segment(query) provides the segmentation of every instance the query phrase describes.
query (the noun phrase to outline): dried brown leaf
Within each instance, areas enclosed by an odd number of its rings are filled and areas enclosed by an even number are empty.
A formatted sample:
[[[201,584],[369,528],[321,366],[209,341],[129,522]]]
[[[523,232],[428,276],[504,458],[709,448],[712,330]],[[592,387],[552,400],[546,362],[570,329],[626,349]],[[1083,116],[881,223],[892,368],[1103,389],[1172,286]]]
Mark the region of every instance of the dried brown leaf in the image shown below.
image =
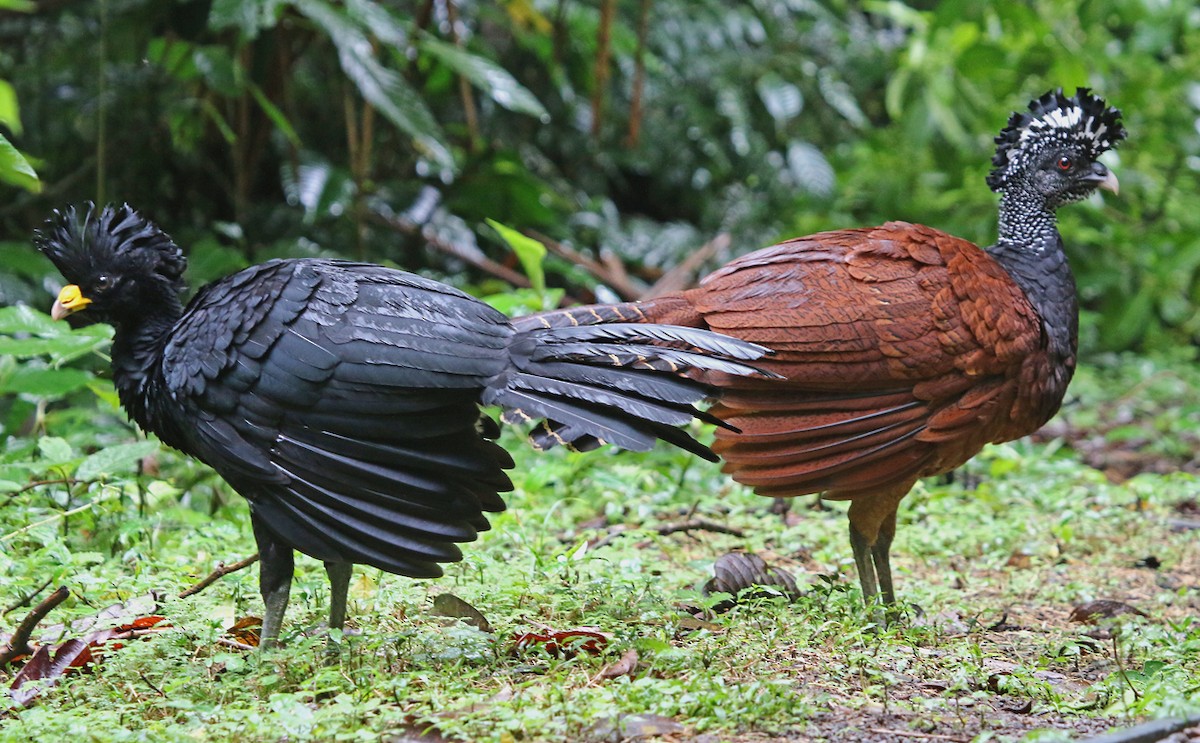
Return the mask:
[[[743,598],[751,597],[755,598],[772,595],[771,591],[763,590],[741,594],[746,589],[757,587],[774,589],[793,601],[800,593],[794,579],[787,570],[767,565],[763,559],[752,553],[735,552],[722,555],[714,565],[714,578],[710,579],[703,587],[704,594],[727,593],[735,598],[731,601],[723,601],[713,607],[714,611],[720,612],[729,610],[737,602],[739,595]]]
[[[593,724],[585,733],[587,740],[601,742],[615,742],[644,739],[682,733],[685,727],[671,718],[653,714],[639,714],[637,715],[621,715],[615,718],[602,718]]]
[[[493,633],[492,627],[484,615],[476,608],[464,600],[451,593],[442,593],[433,598],[433,614],[441,616],[459,618],[483,632]]]
[[[260,617],[247,615],[238,619],[226,630],[226,634],[240,644],[252,647],[259,647],[262,621]]]
[[[580,652],[600,654],[611,638],[604,632],[583,628],[559,631],[547,629],[543,632],[526,632],[514,636],[512,653],[516,654],[540,646],[549,654],[556,657],[572,658]]]
[[[596,680],[603,679],[612,679],[627,675],[632,676],[637,668],[639,661],[639,656],[636,650],[631,648],[624,653],[618,660],[604,667],[597,675]]]
[[[73,639],[65,642],[54,651],[52,657],[50,647],[46,645],[41,645],[17,675],[10,686],[11,697],[17,705],[26,706],[43,690],[53,684],[89,650],[89,646],[81,640]],[[27,682],[38,680],[50,683],[25,687]]]
[[[1120,601],[1107,599],[1100,599],[1078,605],[1072,610],[1068,621],[1091,624],[1095,624],[1104,619],[1109,619],[1126,614],[1134,614],[1143,617],[1147,616],[1144,612],[1126,603]]]

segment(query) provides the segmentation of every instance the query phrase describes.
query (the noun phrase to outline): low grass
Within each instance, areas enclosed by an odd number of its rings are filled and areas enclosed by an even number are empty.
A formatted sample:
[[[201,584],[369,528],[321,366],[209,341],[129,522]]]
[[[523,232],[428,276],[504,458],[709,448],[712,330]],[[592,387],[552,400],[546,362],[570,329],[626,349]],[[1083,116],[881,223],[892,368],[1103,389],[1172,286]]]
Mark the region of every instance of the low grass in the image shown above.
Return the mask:
[[[0,740],[144,741],[412,740],[527,741],[613,740],[656,733],[668,740],[1057,740],[1200,708],[1200,483],[1193,474],[1200,426],[1200,371],[1186,358],[1153,361],[1128,357],[1100,360],[1082,370],[1063,414],[1042,438],[990,447],[951,479],[923,481],[904,502],[892,555],[904,616],[884,628],[863,608],[847,540],[844,505],[797,498],[787,519],[768,512],[769,503],[720,475],[718,468],[662,447],[646,456],[615,452],[537,454],[513,432],[503,441],[518,460],[509,507],[439,580],[416,581],[358,567],[351,589],[350,625],[344,633],[319,630],[329,600],[320,564],[301,557],[280,650],[243,652],[220,644],[236,618],[261,612],[255,569],[233,573],[186,600],[172,598],[222,561],[232,562],[255,552],[244,503],[201,467],[167,451],[158,455],[157,473],[71,490],[49,484],[0,500],[0,606],[10,606],[48,581],[73,593],[43,624],[91,616],[104,607],[159,590],[169,630],[107,653],[91,671],[69,673],[26,707],[0,712]],[[805,590],[797,600],[760,593],[717,615],[700,589],[718,556],[747,550],[792,573]],[[585,627],[605,634],[601,652],[550,653],[542,643],[517,648],[518,634]],[[1121,601],[1142,611],[1092,625],[1069,621],[1073,607],[1097,599]],[[491,632],[433,612],[433,596],[453,592],[486,616]],[[697,529],[661,534],[661,526],[690,518],[721,523],[739,534]],[[633,649],[639,660],[633,673],[609,678],[602,672]],[[8,630],[29,610],[21,605],[3,617]]]

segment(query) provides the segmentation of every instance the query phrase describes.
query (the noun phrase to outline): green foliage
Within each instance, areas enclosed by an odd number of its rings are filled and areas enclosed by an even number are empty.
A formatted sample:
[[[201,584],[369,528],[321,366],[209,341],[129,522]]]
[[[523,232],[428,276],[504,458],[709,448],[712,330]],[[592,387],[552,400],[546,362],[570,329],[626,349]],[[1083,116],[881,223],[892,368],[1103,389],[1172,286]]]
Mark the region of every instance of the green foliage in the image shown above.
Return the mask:
[[[1200,631],[1188,587],[1195,578],[1194,532],[1172,531],[1169,520],[1193,503],[1200,485],[1194,476],[1145,472],[1121,484],[1110,482],[1066,447],[1020,442],[987,449],[963,474],[980,482],[925,482],[903,503],[894,560],[904,599],[924,610],[882,629],[861,609],[840,506],[816,511],[797,501],[797,517],[784,526],[761,499],[730,483],[715,467],[663,446],[648,454],[534,452],[512,432],[502,442],[518,459],[509,507],[438,581],[414,581],[358,567],[351,587],[350,632],[309,635],[328,609],[324,573],[317,561],[301,558],[283,648],[269,654],[243,653],[219,644],[235,618],[261,611],[254,570],[233,573],[186,600],[172,598],[221,562],[229,563],[254,551],[244,504],[197,466],[165,451],[157,453],[156,474],[135,474],[135,463],[155,446],[121,430],[120,441],[87,453],[104,424],[75,425],[51,412],[45,433],[11,438],[3,478],[0,496],[0,580],[11,594],[27,595],[48,579],[71,588],[72,596],[46,623],[91,616],[104,607],[157,591],[171,630],[108,653],[92,672],[72,674],[0,723],[4,740],[54,740],[83,729],[91,739],[248,740],[400,737],[431,726],[449,740],[591,740],[620,715],[658,716],[682,727],[677,737],[708,735],[735,742],[777,738],[863,739],[881,729],[964,738],[1018,739],[1027,731],[1054,726],[1059,737],[1130,725],[1139,717],[1194,711],[1200,664]],[[1149,417],[1185,420],[1200,390],[1200,373],[1190,359],[1112,358],[1084,370],[1067,422],[1084,426],[1091,411],[1127,405],[1130,380],[1149,379],[1140,401]],[[678,607],[706,603],[699,590],[717,556],[728,550],[751,550],[792,571],[807,590],[796,603],[763,597],[699,621]],[[601,654],[566,657],[513,648],[514,635],[542,628],[596,627],[612,636]],[[1071,606],[1100,597],[1128,600],[1151,616],[1123,616],[1107,639],[1092,639],[1096,629],[1066,622]],[[482,612],[495,630],[490,634],[432,611],[433,597],[450,591]],[[659,533],[684,516],[706,518],[742,530],[743,536],[702,531]],[[600,672],[631,649],[640,660],[632,676],[604,678]],[[1162,563],[1157,570],[1134,565],[1150,554]],[[1164,428],[1162,438],[1180,438],[1181,429]]]
[[[33,168],[26,157],[14,146],[4,134],[0,132],[0,180],[35,192],[40,190],[41,185]],[[20,135],[22,130],[17,97],[11,84],[0,78],[0,126],[5,126],[16,135]],[[22,4],[13,4],[11,9],[17,10],[26,9]]]
[[[19,128],[8,90],[0,86],[0,120],[64,200],[95,196],[91,186],[135,204],[155,204],[155,216],[186,243],[209,237],[214,219],[237,224],[221,238],[250,258],[265,253],[349,255],[457,276],[464,266],[427,250],[421,230],[433,230],[467,252],[508,250],[490,238],[487,217],[523,230],[535,229],[587,255],[615,254],[646,283],[719,233],[730,233],[734,254],[798,233],[900,219],[924,222],[987,245],[995,236],[996,200],[984,184],[994,136],[1010,112],[1050,87],[1088,85],[1125,110],[1130,139],[1111,159],[1124,193],[1064,210],[1061,217],[1084,303],[1084,351],[1189,344],[1200,332],[1200,223],[1196,213],[1200,55],[1188,42],[1197,22],[1189,2],[1072,4],[1059,0],[1014,4],[872,2],[864,6],[761,0],[746,3],[688,0],[618,3],[610,20],[596,4],[534,0],[411,7],[365,0],[261,0],[181,5],[177,14],[147,0],[75,5],[10,21],[18,31],[4,72],[23,100],[37,103],[20,114],[32,125]],[[549,261],[547,283],[583,300],[607,288],[575,266]],[[27,197],[0,218],[17,235],[40,218],[47,204]],[[28,162],[0,140],[6,177],[34,187]],[[398,236],[395,215],[418,225]]]
[[[545,291],[545,278],[543,264],[547,251],[543,244],[511,228],[492,219],[488,219],[487,223],[494,229],[516,254],[529,278],[533,289],[540,294]]]

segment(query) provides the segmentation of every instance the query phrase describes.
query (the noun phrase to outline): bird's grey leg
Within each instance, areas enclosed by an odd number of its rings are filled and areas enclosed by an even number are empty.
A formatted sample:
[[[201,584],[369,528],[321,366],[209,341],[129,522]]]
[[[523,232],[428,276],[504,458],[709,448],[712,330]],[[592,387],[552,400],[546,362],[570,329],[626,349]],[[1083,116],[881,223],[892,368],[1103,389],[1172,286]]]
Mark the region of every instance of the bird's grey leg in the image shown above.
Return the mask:
[[[864,600],[868,607],[873,605],[879,592],[876,577],[875,564],[872,559],[873,547],[851,520],[850,527],[850,540],[859,577]]]
[[[327,561],[324,563],[330,585],[330,611],[328,624],[330,628],[342,629],[346,615],[348,588],[354,564],[347,562],[339,562]]]
[[[883,521],[876,543],[870,547],[882,599],[885,606],[891,607],[895,606],[895,596],[890,565],[890,547],[895,534],[896,524],[896,513],[894,512]]]
[[[294,557],[292,548],[280,541],[260,519],[252,513],[252,521],[254,536],[259,548],[260,562],[260,590],[265,606],[260,638],[260,648],[268,648],[276,644],[284,615],[286,611],[294,569]]]

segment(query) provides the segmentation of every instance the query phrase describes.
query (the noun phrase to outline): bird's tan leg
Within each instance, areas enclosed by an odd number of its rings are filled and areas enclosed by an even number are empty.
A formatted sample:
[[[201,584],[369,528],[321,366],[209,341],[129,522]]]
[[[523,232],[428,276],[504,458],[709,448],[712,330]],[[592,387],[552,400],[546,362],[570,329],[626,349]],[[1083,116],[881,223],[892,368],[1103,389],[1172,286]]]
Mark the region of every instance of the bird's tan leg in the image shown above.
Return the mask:
[[[284,615],[288,604],[291,584],[294,571],[294,557],[292,548],[278,540],[273,533],[252,512],[252,521],[254,536],[259,548],[260,560],[260,590],[264,603],[264,613],[259,645],[263,650],[276,644]]]
[[[850,539],[866,604],[871,605],[878,595],[883,604],[892,605],[896,602],[890,566],[890,548],[895,532],[896,513],[899,503],[911,488],[912,482],[881,492],[862,495],[853,499],[848,513],[850,524]]]
[[[342,629],[346,615],[349,582],[351,578],[353,567],[352,563],[327,561],[324,563],[330,585],[330,611],[328,624],[330,628]]]

